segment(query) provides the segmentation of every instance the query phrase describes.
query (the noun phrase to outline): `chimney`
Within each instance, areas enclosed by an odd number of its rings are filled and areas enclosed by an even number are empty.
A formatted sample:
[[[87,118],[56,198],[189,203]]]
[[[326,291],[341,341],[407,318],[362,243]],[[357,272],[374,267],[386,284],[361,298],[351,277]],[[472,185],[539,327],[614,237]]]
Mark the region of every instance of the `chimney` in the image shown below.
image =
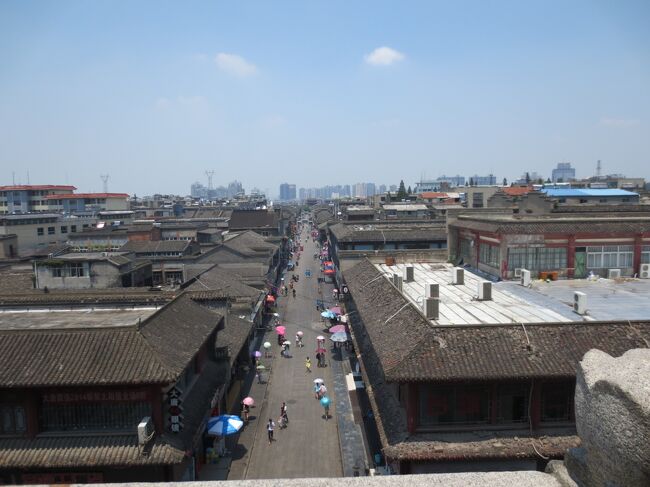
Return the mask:
[[[451,280],[453,285],[463,285],[464,283],[464,269],[456,267],[455,267],[451,269]]]
[[[425,286],[425,298],[439,298],[439,284],[435,283],[426,283]]]
[[[478,301],[488,301],[492,300],[492,282],[488,281],[478,281]]]
[[[414,278],[414,266],[412,265],[406,265],[403,271],[403,281],[406,282],[413,282]]]
[[[423,311],[427,319],[433,320],[437,320],[439,317],[439,302],[440,302],[438,298],[430,297],[425,297],[423,304]]]

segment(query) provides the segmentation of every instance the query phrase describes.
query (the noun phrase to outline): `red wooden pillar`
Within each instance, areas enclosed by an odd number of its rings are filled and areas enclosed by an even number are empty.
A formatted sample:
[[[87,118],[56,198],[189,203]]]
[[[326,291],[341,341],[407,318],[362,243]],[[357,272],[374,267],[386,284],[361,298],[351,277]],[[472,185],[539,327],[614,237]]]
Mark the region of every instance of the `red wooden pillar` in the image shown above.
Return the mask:
[[[151,386],[149,392],[149,394],[152,407],[152,419],[157,433],[158,431],[161,435],[164,431],[164,424],[163,407],[162,400],[163,402],[162,394],[159,388],[155,386]]]
[[[409,433],[413,434],[416,430],[417,425],[418,405],[419,397],[417,384],[412,383],[408,384],[408,389],[406,409],[407,417],[407,425]]]
[[[534,430],[540,429],[539,428],[541,420],[541,387],[542,383],[541,381],[533,380],[531,386],[533,389],[531,397],[530,411],[531,417],[532,426]]]
[[[498,420],[498,385],[495,383],[491,385],[490,392],[490,424],[496,424]]]
[[[642,239],[642,234],[635,234],[634,244],[633,265],[633,274],[640,272],[641,261],[642,247],[643,242]]]
[[[26,399],[25,403],[26,423],[27,436],[32,439],[35,438],[39,431],[38,420],[39,413],[38,408],[38,398],[37,393],[33,392],[29,392],[25,399]]]
[[[568,239],[567,256],[567,278],[574,278],[575,258],[575,235],[569,235]]]

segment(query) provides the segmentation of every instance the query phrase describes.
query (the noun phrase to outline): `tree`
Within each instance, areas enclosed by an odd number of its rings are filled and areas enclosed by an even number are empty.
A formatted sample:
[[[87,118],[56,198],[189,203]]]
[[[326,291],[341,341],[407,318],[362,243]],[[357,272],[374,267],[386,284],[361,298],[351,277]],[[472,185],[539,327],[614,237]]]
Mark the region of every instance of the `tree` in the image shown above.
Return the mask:
[[[401,200],[406,197],[406,190],[403,179],[401,180],[398,188],[397,197],[398,200]]]
[[[469,182],[469,186],[474,186],[474,179],[471,177],[470,176]]]
[[[507,180],[508,179],[504,177],[503,180],[503,184],[502,184],[504,187],[508,185]]]
[[[529,172],[526,172],[525,175],[525,180],[526,184],[530,184],[531,180]]]
[[[410,195],[412,194],[412,189],[410,185],[407,190],[407,194]]]
[[[391,202],[391,194],[389,190],[386,194],[386,202],[389,203]]]
[[[544,183],[543,179],[542,178],[538,178],[537,183],[537,184],[541,184],[540,185]]]
[[[551,183],[551,179],[550,178],[546,178],[548,179],[544,182],[547,184],[550,184]]]

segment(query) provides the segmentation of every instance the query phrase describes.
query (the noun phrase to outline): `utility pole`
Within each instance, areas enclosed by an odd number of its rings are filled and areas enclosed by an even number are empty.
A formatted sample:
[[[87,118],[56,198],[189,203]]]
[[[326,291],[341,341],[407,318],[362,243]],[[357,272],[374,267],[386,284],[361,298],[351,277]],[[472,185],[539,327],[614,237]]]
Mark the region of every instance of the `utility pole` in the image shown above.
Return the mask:
[[[103,182],[103,191],[104,193],[108,193],[108,186],[109,174],[101,174],[100,177]]]
[[[208,179],[208,189],[210,192],[213,188],[213,176],[215,172],[214,170],[206,170],[205,173]]]

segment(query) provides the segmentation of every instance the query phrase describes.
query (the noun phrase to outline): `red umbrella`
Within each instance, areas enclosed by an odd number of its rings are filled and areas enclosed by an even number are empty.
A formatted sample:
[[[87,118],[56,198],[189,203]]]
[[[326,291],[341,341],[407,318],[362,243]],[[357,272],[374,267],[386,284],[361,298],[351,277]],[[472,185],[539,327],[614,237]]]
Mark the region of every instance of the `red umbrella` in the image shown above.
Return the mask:
[[[286,330],[285,326],[280,325],[275,328],[276,333],[277,333],[280,335],[284,335]]]
[[[267,295],[266,300],[268,302],[275,302],[275,297],[271,295]]]
[[[333,269],[327,269],[323,271],[325,273],[323,274],[330,275],[335,274],[335,270]]]

